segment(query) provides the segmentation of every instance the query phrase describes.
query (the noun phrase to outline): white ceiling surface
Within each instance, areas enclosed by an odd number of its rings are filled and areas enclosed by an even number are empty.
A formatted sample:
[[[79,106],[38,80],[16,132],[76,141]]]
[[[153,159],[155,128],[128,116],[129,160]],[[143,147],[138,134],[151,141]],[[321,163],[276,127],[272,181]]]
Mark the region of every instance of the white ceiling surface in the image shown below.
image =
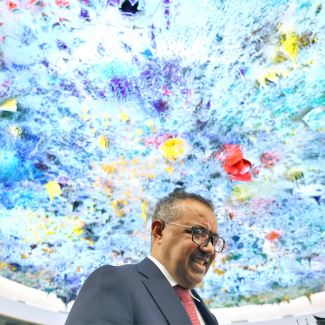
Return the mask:
[[[42,291],[28,287],[2,277],[0,277],[0,314],[19,319],[41,324],[52,325],[63,325],[66,319],[67,315],[73,304],[71,302],[66,310],[64,303],[53,294],[48,294]],[[313,322],[312,313],[325,318],[325,292],[315,294],[311,295],[311,304],[306,297],[301,297],[288,303],[283,302],[279,304],[269,305],[255,305],[230,308],[213,309],[211,310],[216,316],[220,324],[256,322],[254,325],[267,325],[271,324],[270,320],[277,325],[292,324],[297,325],[296,319],[299,319],[299,325],[306,325],[304,318],[308,318],[309,325],[316,324]]]
[[[0,296],[0,314],[8,317],[16,319],[43,325],[64,325],[68,314],[63,313],[55,312],[49,310],[43,309],[8,299]]]
[[[303,321],[309,314],[308,321],[310,318],[313,320],[312,314],[322,317],[325,317],[325,292],[315,294],[311,295],[311,304],[306,297],[301,297],[291,301],[289,303],[283,302],[279,304],[259,305],[254,305],[231,308],[211,309],[211,310],[221,324],[228,324],[236,322],[238,324],[246,322],[254,322],[254,325],[258,325],[263,324],[267,325],[271,324],[270,320],[280,320],[282,321],[271,322],[278,325],[287,324],[298,325],[296,321],[290,323],[289,318],[301,318]],[[309,320],[309,325],[316,324],[315,320],[312,324]],[[305,325],[307,322],[301,323],[300,321],[299,325]],[[302,316],[304,317],[297,317]]]
[[[71,308],[72,304],[68,304],[68,310],[66,310],[65,304],[53,294],[48,294],[45,292],[32,288],[26,286],[13,281],[7,279],[3,277],[0,277],[0,296],[10,299],[10,300],[19,301],[27,305],[36,307],[55,312],[68,312]]]

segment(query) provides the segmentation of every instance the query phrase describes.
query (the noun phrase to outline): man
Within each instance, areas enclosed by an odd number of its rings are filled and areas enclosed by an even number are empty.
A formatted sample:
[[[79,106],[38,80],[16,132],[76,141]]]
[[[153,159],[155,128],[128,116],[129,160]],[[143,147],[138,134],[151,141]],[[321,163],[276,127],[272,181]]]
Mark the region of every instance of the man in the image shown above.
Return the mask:
[[[211,324],[218,325],[217,320],[205,305],[200,296],[193,289],[201,282],[215,258],[217,252],[222,251],[225,241],[218,236],[218,226],[212,202],[198,195],[184,192],[175,192],[158,202],[152,218],[152,255],[135,265],[112,266],[108,265],[99,268],[91,274],[83,286],[66,321],[66,325],[96,324],[100,325],[109,324],[145,324],[150,325],[157,324],[191,324],[196,325]]]

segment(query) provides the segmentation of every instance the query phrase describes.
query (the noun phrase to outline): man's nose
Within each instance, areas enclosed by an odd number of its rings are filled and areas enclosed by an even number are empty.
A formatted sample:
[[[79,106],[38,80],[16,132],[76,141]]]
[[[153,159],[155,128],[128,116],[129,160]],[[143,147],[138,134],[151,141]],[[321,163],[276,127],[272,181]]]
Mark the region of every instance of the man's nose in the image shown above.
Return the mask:
[[[208,244],[209,245],[204,246],[200,246],[200,249],[204,252],[209,255],[213,255],[214,253],[214,248],[210,240]]]

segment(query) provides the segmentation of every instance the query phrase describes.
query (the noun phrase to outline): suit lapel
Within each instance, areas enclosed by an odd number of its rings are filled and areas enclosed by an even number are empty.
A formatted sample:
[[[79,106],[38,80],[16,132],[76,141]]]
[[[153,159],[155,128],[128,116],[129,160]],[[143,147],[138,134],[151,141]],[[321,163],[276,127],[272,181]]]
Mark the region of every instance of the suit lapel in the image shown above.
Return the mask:
[[[203,318],[206,325],[218,325],[218,322],[214,316],[209,310],[206,306],[204,302],[200,296],[199,296],[195,290],[191,290],[193,295],[198,299],[200,300],[200,302],[196,301],[195,302],[196,305],[198,309],[201,314],[202,318]]]
[[[154,300],[161,311],[163,313],[169,324],[191,324],[190,319],[185,309],[176,293],[173,288],[163,274],[159,269],[150,259],[147,258],[140,262],[137,266],[140,273],[147,278],[142,280],[142,281]]]

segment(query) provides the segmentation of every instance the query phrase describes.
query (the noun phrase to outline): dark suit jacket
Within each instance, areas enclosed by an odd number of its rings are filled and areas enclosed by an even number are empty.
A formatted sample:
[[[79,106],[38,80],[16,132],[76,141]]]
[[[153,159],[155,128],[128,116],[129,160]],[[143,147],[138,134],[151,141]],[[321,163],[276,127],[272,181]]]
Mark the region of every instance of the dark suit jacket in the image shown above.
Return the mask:
[[[187,324],[191,324],[190,319],[181,301],[173,288],[157,266],[150,259],[145,258],[141,263],[133,265],[113,266],[107,265],[99,268],[90,275],[82,287],[66,321],[65,325],[74,325],[139,324],[155,325],[170,324],[174,325]],[[216,319],[206,306],[195,290],[192,290],[193,295],[198,298],[200,302],[194,301],[206,324],[219,325]]]

